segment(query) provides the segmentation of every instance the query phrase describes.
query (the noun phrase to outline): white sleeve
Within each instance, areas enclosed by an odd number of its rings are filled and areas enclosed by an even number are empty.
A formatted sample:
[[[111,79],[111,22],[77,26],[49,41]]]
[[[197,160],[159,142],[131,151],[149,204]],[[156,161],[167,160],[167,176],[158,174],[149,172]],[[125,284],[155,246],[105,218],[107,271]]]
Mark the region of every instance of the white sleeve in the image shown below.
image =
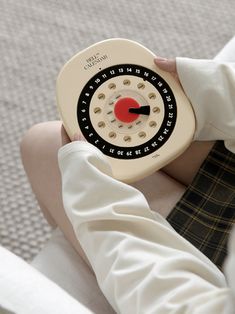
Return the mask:
[[[181,84],[185,92],[192,104],[196,118],[196,127],[195,140],[224,140],[226,148],[235,154],[235,63],[229,62],[224,62],[216,60],[207,60],[184,58],[178,57],[176,60],[177,70]]]
[[[235,305],[235,286],[234,275],[235,257],[235,224],[231,232],[228,243],[228,255],[225,261],[224,270],[227,280],[228,284],[231,289],[231,302],[228,303],[228,313],[234,313]]]
[[[95,272],[99,286],[107,299],[117,313],[152,313],[156,314],[213,313],[223,313],[229,297],[229,291],[223,275],[211,261],[192,245],[176,233],[166,220],[151,211],[143,194],[131,186],[113,179],[110,166],[106,157],[94,146],[86,142],[73,142],[61,148],[58,155],[60,169],[62,177],[62,188],[64,207],[67,215],[74,229],[77,238],[86,254],[89,261]]]

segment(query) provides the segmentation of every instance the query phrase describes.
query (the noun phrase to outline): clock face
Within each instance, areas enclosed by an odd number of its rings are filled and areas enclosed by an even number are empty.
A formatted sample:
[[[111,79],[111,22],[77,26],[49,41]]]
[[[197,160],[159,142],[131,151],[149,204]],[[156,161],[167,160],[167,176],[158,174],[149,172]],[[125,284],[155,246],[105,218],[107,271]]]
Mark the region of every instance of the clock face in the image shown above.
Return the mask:
[[[155,152],[157,157],[157,150],[167,142],[175,127],[177,115],[177,109],[175,97],[170,87],[163,78],[153,71],[145,67],[133,64],[119,64],[101,70],[89,80],[82,90],[77,103],[77,118],[79,126],[86,140],[98,148],[108,156],[119,159],[135,159],[143,157]]]

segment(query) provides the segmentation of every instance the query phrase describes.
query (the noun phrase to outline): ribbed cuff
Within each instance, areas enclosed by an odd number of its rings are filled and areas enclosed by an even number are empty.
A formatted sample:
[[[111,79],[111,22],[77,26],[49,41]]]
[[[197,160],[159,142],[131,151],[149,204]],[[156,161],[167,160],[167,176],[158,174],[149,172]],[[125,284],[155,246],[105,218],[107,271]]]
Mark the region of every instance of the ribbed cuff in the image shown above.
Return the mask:
[[[68,155],[75,152],[80,152],[82,151],[89,152],[87,151],[92,152],[97,155],[101,158],[104,158],[105,155],[97,148],[93,145],[88,142],[82,141],[73,141],[61,147],[58,151],[58,159],[61,160],[65,158]]]

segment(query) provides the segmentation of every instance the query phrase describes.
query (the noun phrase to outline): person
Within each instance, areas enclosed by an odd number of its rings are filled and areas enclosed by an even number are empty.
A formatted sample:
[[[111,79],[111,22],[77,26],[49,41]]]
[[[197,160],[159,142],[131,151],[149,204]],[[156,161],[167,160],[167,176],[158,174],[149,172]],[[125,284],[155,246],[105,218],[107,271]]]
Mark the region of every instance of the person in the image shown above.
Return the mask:
[[[225,271],[226,276],[199,250],[175,231],[165,218],[192,181],[214,144],[214,140],[223,140],[226,148],[231,154],[235,154],[235,63],[216,60],[197,60],[185,58],[176,58],[177,61],[158,58],[154,61],[157,66],[172,73],[180,82],[194,109],[196,120],[195,140],[187,151],[160,172],[154,174],[158,179],[159,184],[155,189],[166,187],[163,193],[156,197],[157,211],[152,211],[144,194],[134,186],[125,184],[114,179],[107,159],[96,147],[82,140],[82,136],[77,133],[71,143],[59,122],[44,123],[34,126],[25,136],[21,144],[22,160],[32,188],[47,219],[54,226],[58,225],[74,247],[85,259],[96,276],[99,286],[107,299],[117,313],[232,313],[234,308],[235,290],[232,269],[235,264],[235,231],[231,233],[229,248],[230,254],[226,262]],[[160,198],[165,194],[164,201]]]

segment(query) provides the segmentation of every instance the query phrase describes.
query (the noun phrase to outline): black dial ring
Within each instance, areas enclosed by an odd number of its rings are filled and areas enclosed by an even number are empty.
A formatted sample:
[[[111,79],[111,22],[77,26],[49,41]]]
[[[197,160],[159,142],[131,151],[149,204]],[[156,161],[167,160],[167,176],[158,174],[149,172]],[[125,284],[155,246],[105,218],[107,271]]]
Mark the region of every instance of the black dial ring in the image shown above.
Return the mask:
[[[166,143],[173,131],[176,123],[177,111],[177,104],[173,92],[165,80],[159,75],[153,71],[145,67],[133,64],[118,64],[102,70],[90,79],[84,87],[79,97],[77,105],[77,117],[78,123],[83,134],[87,141],[100,149],[105,154],[111,157],[121,159],[131,159],[140,158],[156,151],[163,145]],[[122,75],[136,76],[143,79],[143,81],[148,81],[160,94],[163,100],[165,113],[161,126],[155,135],[148,141],[140,145],[129,147],[116,146],[116,145],[106,141],[96,132],[92,125],[89,114],[89,108],[91,100],[96,90],[104,83],[108,80],[117,76],[121,76]]]

